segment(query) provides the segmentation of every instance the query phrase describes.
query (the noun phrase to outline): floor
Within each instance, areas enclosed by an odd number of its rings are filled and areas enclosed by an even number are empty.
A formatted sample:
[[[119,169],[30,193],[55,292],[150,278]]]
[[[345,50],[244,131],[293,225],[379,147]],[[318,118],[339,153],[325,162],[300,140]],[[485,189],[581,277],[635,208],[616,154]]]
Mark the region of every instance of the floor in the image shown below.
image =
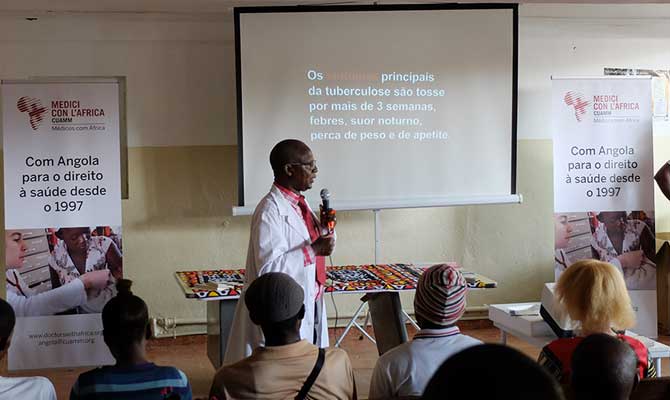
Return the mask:
[[[148,345],[148,354],[150,359],[157,364],[175,366],[185,372],[191,383],[195,399],[206,399],[213,375],[215,371],[206,354],[206,337],[201,335],[168,339],[151,340]],[[353,366],[358,390],[359,398],[366,399],[373,367],[378,357],[375,345],[366,339],[360,341],[360,334],[351,331],[340,346],[347,351]],[[3,360],[0,374],[7,376],[23,376],[38,375],[45,376],[51,380],[56,388],[59,399],[68,399],[70,388],[80,373],[88,368],[53,370],[40,370],[19,374],[7,373],[6,360]],[[460,325],[463,333],[477,338],[485,342],[498,342],[500,338],[500,331],[491,325],[490,321],[463,321]],[[539,353],[539,349],[510,336],[507,343],[535,359]],[[670,369],[670,363],[669,359],[664,359],[662,368],[666,375]],[[331,343],[342,330],[338,328],[336,332],[330,329]],[[659,339],[662,343],[670,344],[670,337],[666,336]],[[407,331],[412,334],[414,329],[410,326]]]

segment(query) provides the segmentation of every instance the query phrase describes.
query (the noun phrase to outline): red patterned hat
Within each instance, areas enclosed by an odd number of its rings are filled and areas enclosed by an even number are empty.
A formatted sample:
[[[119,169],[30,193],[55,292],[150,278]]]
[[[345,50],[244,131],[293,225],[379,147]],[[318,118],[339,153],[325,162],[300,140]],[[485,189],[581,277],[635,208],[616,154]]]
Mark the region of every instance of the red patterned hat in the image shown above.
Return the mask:
[[[459,269],[446,264],[439,264],[431,267],[424,272],[420,277],[414,301],[415,314],[428,321],[438,325],[445,326],[454,324],[464,313],[466,304],[465,297],[467,290],[467,285],[465,280]]]

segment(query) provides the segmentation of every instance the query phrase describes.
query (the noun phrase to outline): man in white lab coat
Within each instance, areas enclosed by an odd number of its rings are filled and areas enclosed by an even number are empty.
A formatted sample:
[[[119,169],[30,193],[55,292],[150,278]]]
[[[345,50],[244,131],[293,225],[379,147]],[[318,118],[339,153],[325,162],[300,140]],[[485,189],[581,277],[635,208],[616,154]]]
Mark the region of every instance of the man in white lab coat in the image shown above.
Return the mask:
[[[307,145],[297,140],[284,140],[273,147],[269,159],[275,176],[271,190],[259,203],[253,215],[247,259],[245,288],[259,276],[268,272],[282,272],[291,276],[304,290],[305,317],[300,328],[301,337],[320,347],[328,347],[328,337],[323,292],[325,281],[325,257],[331,254],[335,245],[334,236],[322,227],[300,193],[311,188],[318,171],[313,154]],[[253,324],[243,301],[239,301],[237,307],[224,358],[223,365],[236,362],[250,355],[255,348],[264,344],[263,334],[259,326]]]

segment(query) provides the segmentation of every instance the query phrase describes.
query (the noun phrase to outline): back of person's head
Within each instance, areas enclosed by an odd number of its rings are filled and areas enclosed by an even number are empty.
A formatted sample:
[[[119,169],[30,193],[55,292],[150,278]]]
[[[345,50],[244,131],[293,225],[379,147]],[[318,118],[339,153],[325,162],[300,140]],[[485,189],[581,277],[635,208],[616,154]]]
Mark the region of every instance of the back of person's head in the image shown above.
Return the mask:
[[[635,352],[629,344],[613,336],[605,334],[594,334],[585,338],[575,349],[572,356],[571,367],[572,371],[571,380],[571,385],[575,400],[597,399],[608,400],[628,399],[635,385],[638,375],[637,365],[638,361]]]
[[[301,286],[289,275],[278,272],[271,272],[262,275],[253,281],[245,291],[244,300],[249,312],[250,320],[264,329],[281,330],[279,331],[296,329],[297,321],[304,317],[304,292]]]
[[[431,324],[437,326],[446,326],[453,325],[464,313],[466,304],[465,297],[467,290],[466,282],[460,270],[450,265],[444,264],[438,264],[427,269],[420,277],[414,300],[415,315],[421,325]]]
[[[131,291],[132,281],[125,279],[121,279],[117,281],[116,286],[118,292],[116,296],[108,301],[104,307],[102,312],[103,334],[105,341],[112,351],[115,357],[119,355],[126,356],[126,352],[131,350],[134,344],[141,342],[148,337],[150,333],[149,329],[148,308],[145,302],[139,297],[134,295]],[[120,354],[114,354],[116,352]]]
[[[0,352],[4,352],[8,349],[8,345],[15,325],[16,320],[15,313],[13,309],[9,303],[3,299],[0,299]]]
[[[545,371],[538,363],[516,350],[499,344],[483,344],[466,349],[449,358],[443,363],[430,380],[421,399],[434,400],[447,398],[452,399],[466,398],[473,400],[506,400],[510,399],[521,400],[563,400],[562,391],[556,380]]]
[[[634,326],[635,320],[630,298],[621,272],[611,264],[596,260],[582,260],[573,264],[562,273],[556,285],[556,298],[565,308],[570,318],[581,323],[582,330],[593,332],[604,332],[612,328],[619,330],[624,330]]]

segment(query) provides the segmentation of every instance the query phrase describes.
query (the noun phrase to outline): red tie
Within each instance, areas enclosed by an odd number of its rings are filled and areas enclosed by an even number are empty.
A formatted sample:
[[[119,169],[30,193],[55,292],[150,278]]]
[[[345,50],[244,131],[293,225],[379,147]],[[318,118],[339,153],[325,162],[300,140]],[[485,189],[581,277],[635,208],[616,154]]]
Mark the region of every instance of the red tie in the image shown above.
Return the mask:
[[[320,235],[317,228],[317,223],[304,198],[305,197],[301,197],[298,204],[302,214],[302,217],[306,225],[312,242],[314,242]],[[316,280],[322,287],[326,281],[325,257],[321,256],[316,256]]]

